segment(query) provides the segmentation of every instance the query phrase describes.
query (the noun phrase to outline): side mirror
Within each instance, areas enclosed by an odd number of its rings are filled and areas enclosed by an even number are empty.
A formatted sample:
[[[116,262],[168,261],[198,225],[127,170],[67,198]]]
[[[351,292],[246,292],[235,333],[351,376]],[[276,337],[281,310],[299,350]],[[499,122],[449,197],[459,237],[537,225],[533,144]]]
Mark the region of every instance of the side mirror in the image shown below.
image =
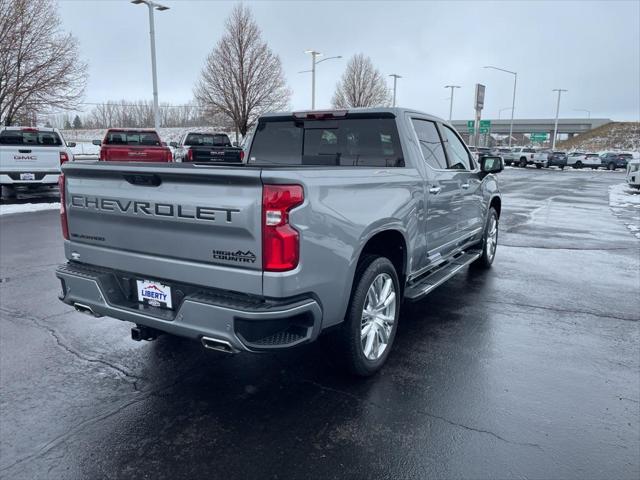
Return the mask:
[[[233,147],[239,147],[239,143],[236,141],[235,140],[232,144]]]
[[[496,156],[482,156],[480,159],[480,166],[481,172],[486,174],[493,173],[497,173],[501,172],[504,168],[503,161],[502,157]]]
[[[93,145],[100,146],[101,144],[101,140],[93,140],[92,143]]]
[[[177,142],[169,142],[169,146],[174,147],[172,148],[177,148],[178,146]]]
[[[76,142],[67,142],[67,147],[71,148],[76,147]]]

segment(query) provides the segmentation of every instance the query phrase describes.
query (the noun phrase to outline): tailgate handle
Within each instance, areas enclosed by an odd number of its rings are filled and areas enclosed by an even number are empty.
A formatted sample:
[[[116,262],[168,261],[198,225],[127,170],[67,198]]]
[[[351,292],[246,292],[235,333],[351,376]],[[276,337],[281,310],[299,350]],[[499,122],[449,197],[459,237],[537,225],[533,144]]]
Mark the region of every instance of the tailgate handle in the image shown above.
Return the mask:
[[[29,149],[19,149],[18,152],[21,153],[30,153],[33,151]]]
[[[160,185],[161,181],[160,177],[154,174],[124,174],[124,179],[129,183],[134,185],[145,186],[151,186],[156,187]]]

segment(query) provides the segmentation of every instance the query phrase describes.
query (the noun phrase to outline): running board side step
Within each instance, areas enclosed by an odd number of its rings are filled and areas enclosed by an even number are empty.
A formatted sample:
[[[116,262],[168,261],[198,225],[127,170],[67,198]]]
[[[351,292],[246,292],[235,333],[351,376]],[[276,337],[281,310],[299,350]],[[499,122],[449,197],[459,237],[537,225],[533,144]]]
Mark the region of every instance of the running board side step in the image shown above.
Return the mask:
[[[470,250],[457,257],[437,268],[414,283],[408,285],[405,291],[405,298],[410,301],[417,301],[448,280],[462,269],[470,264],[482,255],[482,251],[478,250]]]

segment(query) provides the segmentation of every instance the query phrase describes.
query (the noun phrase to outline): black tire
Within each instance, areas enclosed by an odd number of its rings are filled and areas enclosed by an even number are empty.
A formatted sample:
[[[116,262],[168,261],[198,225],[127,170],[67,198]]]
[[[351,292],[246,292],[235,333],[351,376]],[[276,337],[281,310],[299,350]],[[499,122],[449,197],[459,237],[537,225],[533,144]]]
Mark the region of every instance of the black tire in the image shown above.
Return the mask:
[[[575,164],[574,168],[581,169],[583,168],[583,165],[581,161],[577,161]]]
[[[522,157],[519,162],[519,166],[522,168],[526,168],[527,166],[527,162],[526,158]]]
[[[538,164],[540,163],[536,164],[536,168],[539,169],[543,168],[542,167],[542,164]]]
[[[0,187],[0,198],[5,198],[9,199],[11,198],[15,198],[17,195],[15,187],[14,187],[10,185],[3,185],[1,186]]]
[[[356,272],[353,286],[345,320],[339,330],[335,332],[334,342],[338,354],[341,358],[343,364],[350,373],[363,377],[371,376],[379,370],[385,362],[392,347],[396,332],[400,312],[401,296],[397,273],[391,261],[385,257],[370,255],[365,255],[359,262]],[[362,327],[363,312],[369,289],[380,274],[388,274],[393,282],[395,297],[395,318],[388,339],[386,347],[379,358],[372,360],[365,356],[361,333]]]
[[[565,166],[563,165],[561,165],[560,168],[562,170],[564,170]]]
[[[491,267],[494,260],[497,247],[499,224],[499,218],[496,210],[492,207],[490,207],[484,229],[483,237],[479,246],[482,248],[482,253],[480,257],[471,264],[473,267],[478,268],[487,269]],[[488,238],[489,240],[489,229],[492,224],[492,220],[495,220],[495,238],[494,240],[495,244],[493,247],[489,245]]]
[[[616,170],[616,166],[615,163],[611,162],[607,165],[608,170],[612,171]]]

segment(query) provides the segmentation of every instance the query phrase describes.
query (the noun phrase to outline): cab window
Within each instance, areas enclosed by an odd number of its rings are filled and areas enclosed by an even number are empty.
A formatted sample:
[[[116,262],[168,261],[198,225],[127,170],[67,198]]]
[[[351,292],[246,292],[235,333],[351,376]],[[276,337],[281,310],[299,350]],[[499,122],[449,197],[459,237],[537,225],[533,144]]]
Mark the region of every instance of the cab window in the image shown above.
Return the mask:
[[[472,170],[471,158],[464,144],[455,133],[447,126],[443,125],[443,130],[446,141],[447,147],[449,164],[448,169]]]

